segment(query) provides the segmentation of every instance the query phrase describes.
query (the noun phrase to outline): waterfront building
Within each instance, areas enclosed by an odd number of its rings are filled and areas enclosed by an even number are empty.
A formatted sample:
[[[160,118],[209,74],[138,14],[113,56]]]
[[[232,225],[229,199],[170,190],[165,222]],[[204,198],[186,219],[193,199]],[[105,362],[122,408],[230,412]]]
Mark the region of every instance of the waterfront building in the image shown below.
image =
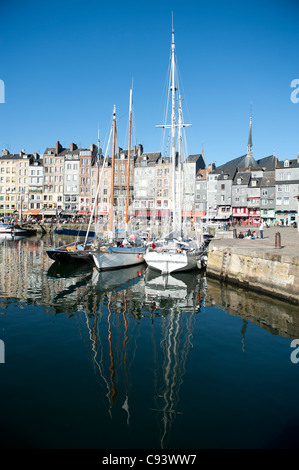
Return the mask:
[[[126,217],[126,207],[127,189],[127,185],[128,171],[130,171],[129,186],[129,205],[128,209],[130,214],[132,211],[132,205],[134,194],[134,164],[136,156],[136,146],[134,149],[130,150],[130,170],[128,164],[128,150],[123,150],[122,148],[118,148],[115,160],[114,175],[114,206],[116,210],[116,223],[120,228],[124,228],[123,223]],[[141,152],[141,146],[139,146],[139,152]]]
[[[198,191],[199,182],[196,189],[196,181],[197,175],[202,174],[199,172],[205,170],[206,166],[203,154],[196,154],[194,155],[189,155],[183,163],[182,166],[182,217],[186,219],[191,219],[195,220],[202,216],[202,211],[197,209],[199,208],[197,199]]]
[[[79,206],[78,215],[82,215],[87,216],[91,213],[93,205],[95,200],[95,196],[98,183],[98,174],[97,155],[98,149],[96,145],[92,143],[89,149],[79,149]]]
[[[196,176],[195,181],[195,213],[196,211],[195,221],[199,224],[206,215],[207,207],[207,176],[208,172],[206,168],[205,170],[200,170]]]
[[[29,165],[29,156],[22,151],[18,154],[11,154],[7,149],[3,149],[1,153],[0,166],[0,215],[7,216],[18,215],[15,213],[27,210],[28,206],[28,187]]]
[[[150,221],[151,217],[155,219],[156,212],[155,214],[156,197],[160,197],[160,201],[162,196],[156,196],[163,193],[161,188],[158,193],[156,193],[156,176],[162,179],[163,173],[163,169],[167,169],[161,166],[159,168],[159,175],[156,168],[157,162],[161,162],[161,152],[143,153],[143,147],[139,146],[137,157],[135,161],[134,176],[134,191],[133,216],[135,217],[135,221],[139,223],[146,223]],[[167,168],[169,172],[169,165]]]
[[[64,190],[63,211],[63,215],[71,216],[75,216],[79,210],[79,179],[80,151],[75,143],[71,143],[69,150],[64,151]]]
[[[223,169],[219,175],[217,179],[218,185],[218,190],[216,194],[216,200],[217,212],[215,218],[216,221],[223,222],[227,222],[230,220],[232,213],[232,186],[233,178],[235,174],[236,170]]]
[[[33,216],[34,218],[39,215],[42,208],[43,184],[43,155],[35,152],[34,154],[29,156],[29,171],[28,194],[28,209],[26,213],[27,217]]]
[[[277,224],[284,225],[289,225],[297,220],[297,212],[298,210],[296,196],[299,191],[299,153],[297,159],[284,159],[283,161],[277,162],[275,176],[276,197],[275,210],[275,220]]]
[[[265,158],[258,161],[259,164],[263,170],[263,175],[261,183],[260,210],[261,208],[261,221],[269,225],[274,225],[275,221],[275,170],[277,162],[277,158],[273,155]]]
[[[64,149],[58,140],[55,147],[47,147],[44,153],[43,164],[44,169],[43,192],[43,206],[42,213],[43,217],[57,217],[63,208],[64,184]]]

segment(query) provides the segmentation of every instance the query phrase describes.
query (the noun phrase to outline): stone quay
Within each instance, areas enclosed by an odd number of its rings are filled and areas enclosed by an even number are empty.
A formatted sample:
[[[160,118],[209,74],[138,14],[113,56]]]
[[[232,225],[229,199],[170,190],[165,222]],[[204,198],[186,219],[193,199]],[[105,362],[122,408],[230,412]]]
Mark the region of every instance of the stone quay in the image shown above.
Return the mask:
[[[206,272],[208,276],[233,283],[248,289],[252,289],[299,305],[299,233],[296,228],[275,226],[264,229],[262,239],[258,228],[245,226],[232,229],[226,233],[216,233],[209,246]],[[245,235],[248,229],[255,231],[259,238],[254,239],[246,238],[237,238],[241,231]]]

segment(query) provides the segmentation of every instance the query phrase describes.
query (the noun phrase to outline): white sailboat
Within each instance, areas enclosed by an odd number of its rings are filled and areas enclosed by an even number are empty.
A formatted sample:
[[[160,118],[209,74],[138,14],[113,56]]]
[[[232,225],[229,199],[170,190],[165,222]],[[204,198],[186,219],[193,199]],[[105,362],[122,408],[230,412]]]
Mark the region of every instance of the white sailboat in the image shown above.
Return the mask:
[[[182,202],[181,175],[182,155],[183,151],[182,144],[182,129],[190,125],[183,123],[182,115],[181,96],[179,94],[178,117],[178,124],[176,120],[176,93],[178,89],[175,82],[176,78],[176,65],[174,32],[172,28],[171,63],[170,89],[172,97],[171,125],[156,126],[171,129],[171,150],[172,172],[172,199],[173,229],[171,234],[163,240],[152,245],[147,251],[144,258],[149,267],[161,271],[162,274],[169,274],[173,272],[191,270],[200,267],[200,261],[204,254],[204,248],[199,243],[198,239],[191,240],[183,238],[182,229]],[[178,142],[178,160],[177,162],[176,139],[176,134]]]
[[[116,120],[116,109],[114,106],[113,119],[113,132],[112,155],[111,182],[111,196],[109,216],[109,233],[108,233],[110,245],[101,247],[102,248],[92,254],[95,265],[98,271],[100,271],[123,268],[140,264],[144,262],[145,246],[145,241],[140,237],[133,233],[129,235],[126,233],[127,237],[120,243],[114,243],[114,213],[113,209],[114,201],[114,176],[115,154]],[[131,130],[132,104],[132,88],[130,94],[129,119],[129,135],[128,156],[127,179],[126,212],[126,231],[128,231],[128,223],[129,219],[128,215],[129,201],[130,164]]]

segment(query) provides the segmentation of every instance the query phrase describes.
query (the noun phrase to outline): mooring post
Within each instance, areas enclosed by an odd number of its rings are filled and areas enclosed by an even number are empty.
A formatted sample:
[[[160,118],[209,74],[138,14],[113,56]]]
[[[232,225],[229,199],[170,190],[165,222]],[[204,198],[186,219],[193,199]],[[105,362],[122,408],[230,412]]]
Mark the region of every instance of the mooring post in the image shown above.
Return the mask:
[[[275,248],[281,248],[281,237],[280,232],[276,232],[275,237]]]

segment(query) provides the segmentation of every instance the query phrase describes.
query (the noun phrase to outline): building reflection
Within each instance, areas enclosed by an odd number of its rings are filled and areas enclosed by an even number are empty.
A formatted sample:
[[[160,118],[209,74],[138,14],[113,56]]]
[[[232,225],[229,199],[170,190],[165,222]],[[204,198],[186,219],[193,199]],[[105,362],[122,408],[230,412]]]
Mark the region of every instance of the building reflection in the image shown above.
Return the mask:
[[[48,237],[3,242],[0,246],[0,262],[2,267],[0,275],[0,310],[3,314],[11,302],[42,306],[49,315],[65,315],[80,319],[82,334],[86,339],[87,353],[104,394],[106,408],[111,418],[121,413],[126,426],[130,426],[135,412],[131,399],[140,368],[140,361],[146,359],[139,354],[144,353],[143,342],[150,342],[149,353],[152,357],[146,358],[153,366],[150,371],[153,389],[153,400],[148,411],[159,427],[160,447],[166,450],[177,416],[181,415],[180,401],[188,357],[193,345],[196,322],[203,308],[216,306],[220,307],[230,314],[242,318],[243,322],[240,332],[241,350],[246,350],[246,329],[249,322],[258,325],[272,333],[296,339],[299,333],[298,309],[279,301],[208,279],[199,272],[162,276],[148,269],[144,265],[116,271],[99,272],[88,265],[60,265],[49,259],[45,250],[52,242]]]

